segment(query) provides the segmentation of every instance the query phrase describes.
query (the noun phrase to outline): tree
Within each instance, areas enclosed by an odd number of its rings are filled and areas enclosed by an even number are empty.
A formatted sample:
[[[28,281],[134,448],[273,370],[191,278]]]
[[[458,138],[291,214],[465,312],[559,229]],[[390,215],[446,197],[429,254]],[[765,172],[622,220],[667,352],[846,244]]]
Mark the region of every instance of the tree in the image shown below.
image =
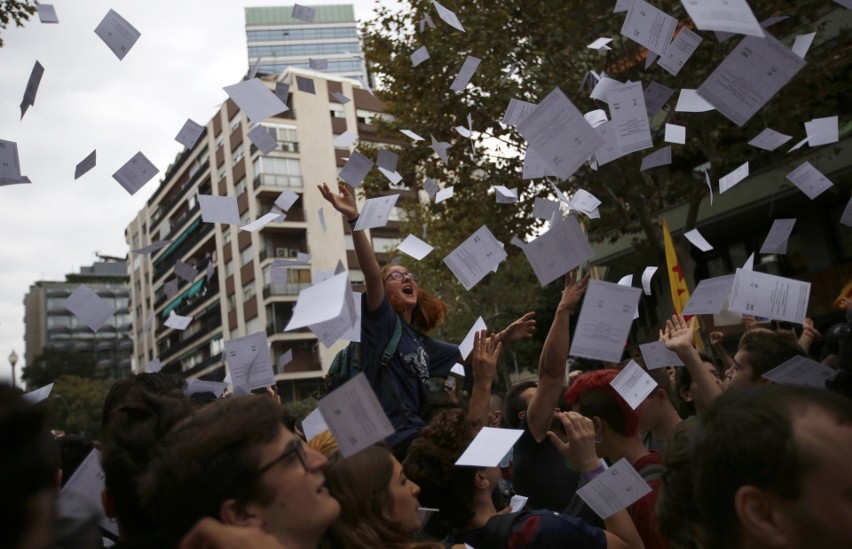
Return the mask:
[[[53,382],[58,378],[64,375],[91,378],[96,376],[96,364],[92,353],[82,353],[71,351],[57,350],[51,347],[45,347],[42,352],[33,359],[32,364],[28,364],[23,370],[22,379],[26,382],[28,387],[35,388],[41,387]]]
[[[16,26],[23,27],[24,23],[38,11],[36,7],[28,2],[15,0],[3,0],[0,4],[0,29],[5,29],[10,22],[14,22]],[[3,47],[3,41],[0,37],[0,47]]]
[[[114,382],[110,380],[85,378],[74,375],[64,375],[56,379],[47,403],[50,423],[51,428],[61,430],[68,434],[77,434],[93,438],[98,438],[101,432],[101,421],[103,404],[110,388]]]
[[[528,296],[522,295],[533,282],[521,265],[526,263],[519,249],[508,245],[509,262],[466,295],[440,265],[440,258],[484,223],[505,243],[513,235],[529,237],[542,225],[530,216],[534,197],[554,197],[544,180],[521,180],[524,141],[514,128],[499,123],[512,97],[536,104],[555,87],[562,89],[582,112],[607,108],[607,104],[590,99],[585,83],[591,70],[622,81],[641,81],[645,87],[653,80],[672,89],[697,88],[739,42],[738,36],[720,43],[711,32],[698,31],[704,40],[676,78],[655,65],[645,70],[646,49],[619,35],[625,14],[611,14],[611,3],[552,0],[448,0],[441,3],[456,13],[468,32],[461,33],[440,21],[429,0],[407,0],[399,9],[379,8],[377,18],[365,26],[364,46],[370,69],[383,86],[376,94],[384,101],[387,117],[378,127],[386,135],[399,135],[399,129],[409,129],[427,139],[403,148],[398,169],[408,186],[421,190],[426,177],[454,186],[454,197],[446,203],[413,205],[406,228],[418,234],[424,226],[436,251],[414,268],[428,271],[428,287],[437,287],[455,307],[477,311],[519,307]],[[651,121],[655,143],[661,143],[665,122],[688,125],[688,143],[674,148],[671,165],[640,173],[640,159],[655,149],[635,152],[594,170],[584,167],[559,187],[568,193],[583,188],[602,199],[601,218],[587,223],[590,239],[602,240],[632,235],[638,250],[624,261],[633,272],[646,265],[663,263],[660,213],[673,205],[689,203],[687,228],[694,228],[707,188],[699,166],[706,165],[712,182],[749,159],[765,165],[784,157],[785,152],[763,153],[745,144],[766,126],[791,135],[800,135],[804,120],[847,112],[849,56],[841,52],[848,44],[845,32],[811,50],[801,72],[741,129],[717,113],[674,113],[673,102]],[[768,29],[776,37],[792,37],[801,29],[809,29],[828,9],[824,1],[751,0],[750,4],[759,19],[778,14],[790,17]],[[449,89],[467,54],[482,59],[470,85],[460,94]],[[517,206],[498,205],[487,190],[492,184],[518,189],[521,199]],[[653,1],[656,6],[679,19],[679,27],[692,26],[679,0]],[[445,165],[428,146],[430,134],[452,145]],[[390,185],[379,175],[364,181],[368,195],[387,194]],[[584,47],[599,37],[614,37],[610,51],[598,52]],[[411,53],[425,45],[431,58],[414,68],[410,59]],[[469,115],[476,138],[471,142],[452,129],[464,125]],[[432,30],[422,22],[428,14],[438,27]],[[502,270],[513,273],[500,280]]]

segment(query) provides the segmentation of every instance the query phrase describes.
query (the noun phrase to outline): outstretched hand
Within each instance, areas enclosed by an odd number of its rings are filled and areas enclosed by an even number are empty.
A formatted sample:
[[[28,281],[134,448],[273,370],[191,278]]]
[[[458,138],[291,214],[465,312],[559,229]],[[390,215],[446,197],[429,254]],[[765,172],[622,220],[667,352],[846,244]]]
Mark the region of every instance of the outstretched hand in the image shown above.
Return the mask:
[[[558,435],[552,431],[547,432],[548,437],[557,450],[574,463],[581,472],[599,467],[599,462],[595,446],[596,435],[593,420],[575,412],[555,412],[554,416],[562,423],[567,437],[567,443],[560,439]]]
[[[694,339],[694,334],[695,316],[687,323],[683,316],[674,315],[671,320],[666,320],[666,331],[660,330],[660,340],[664,341],[666,348],[674,351],[692,348]]]
[[[324,198],[339,212],[348,220],[355,219],[358,215],[357,205],[354,194],[348,185],[342,184],[338,184],[338,193],[333,193],[327,184],[323,183],[322,185],[318,185],[318,188]]]
[[[499,341],[506,343],[512,343],[524,339],[528,339],[533,337],[536,327],[535,312],[528,312],[505,328],[499,335]]]
[[[498,360],[502,347],[502,342],[498,341],[493,337],[486,337],[486,331],[482,330],[475,333],[472,360],[472,367],[474,379],[474,383],[481,381],[491,383],[496,375],[496,368]]]
[[[591,275],[588,272],[578,283],[577,278],[577,270],[575,269],[566,274],[565,282],[565,286],[562,292],[558,308],[569,311],[576,309],[580,299],[585,292]]]

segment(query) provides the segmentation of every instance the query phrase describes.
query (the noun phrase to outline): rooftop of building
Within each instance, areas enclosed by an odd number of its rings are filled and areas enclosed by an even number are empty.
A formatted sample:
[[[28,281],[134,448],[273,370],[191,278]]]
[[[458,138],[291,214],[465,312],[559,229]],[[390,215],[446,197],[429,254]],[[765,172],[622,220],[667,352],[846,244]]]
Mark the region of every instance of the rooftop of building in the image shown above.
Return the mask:
[[[292,17],[293,6],[245,7],[245,14],[246,26],[286,25],[333,23],[356,23],[353,4],[339,4],[337,5],[321,5],[307,6],[316,10],[315,17],[313,23],[309,23]]]

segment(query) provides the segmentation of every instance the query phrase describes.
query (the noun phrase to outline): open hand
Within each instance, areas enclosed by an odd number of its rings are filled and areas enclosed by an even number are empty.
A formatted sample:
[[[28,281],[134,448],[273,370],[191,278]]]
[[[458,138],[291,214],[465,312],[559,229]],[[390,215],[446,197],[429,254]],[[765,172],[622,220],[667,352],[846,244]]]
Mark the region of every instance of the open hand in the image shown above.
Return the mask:
[[[492,382],[496,374],[496,369],[497,363],[502,347],[502,342],[498,341],[495,337],[486,337],[486,331],[482,330],[475,333],[473,350],[472,367],[474,378],[474,382]]]
[[[327,184],[323,183],[322,185],[318,185],[318,188],[324,198],[339,212],[348,220],[354,219],[358,216],[358,212],[355,197],[350,187],[344,184],[338,184],[338,194],[332,192]]]
[[[664,341],[666,348],[672,350],[692,348],[694,337],[695,316],[687,323],[683,316],[674,315],[671,320],[666,320],[666,331],[660,330],[660,340]]]
[[[577,306],[581,297],[585,293],[590,277],[588,272],[578,283],[577,278],[577,270],[573,269],[570,273],[566,274],[564,290],[562,292],[560,301],[558,307],[559,310],[573,311]]]
[[[528,312],[505,328],[499,335],[498,340],[505,343],[510,343],[525,339],[532,338],[536,330],[535,312]]]
[[[593,469],[599,466],[595,445],[596,435],[593,420],[575,412],[555,412],[554,416],[563,424],[567,438],[567,443],[562,441],[557,434],[548,430],[547,435],[551,442],[563,455],[574,463],[581,471]]]

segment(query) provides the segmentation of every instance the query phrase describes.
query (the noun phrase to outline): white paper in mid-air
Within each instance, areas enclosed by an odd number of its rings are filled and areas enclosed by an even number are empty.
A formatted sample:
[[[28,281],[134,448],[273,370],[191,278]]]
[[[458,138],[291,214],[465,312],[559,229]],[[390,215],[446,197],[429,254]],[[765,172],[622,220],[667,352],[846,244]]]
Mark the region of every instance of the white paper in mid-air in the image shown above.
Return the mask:
[[[251,232],[256,232],[268,224],[274,222],[280,222],[277,220],[284,218],[283,214],[273,211],[262,216],[256,220],[240,227],[240,230]]]
[[[277,149],[278,147],[278,142],[276,136],[266,127],[260,125],[256,126],[247,133],[247,136],[250,140],[264,156]]]
[[[700,30],[720,31],[737,34],[743,34],[758,37],[763,37],[764,33],[746,0],[684,0],[682,4],[695,25]]]
[[[455,463],[456,466],[484,467],[496,467],[508,453],[523,433],[524,430],[483,427]]]
[[[44,73],[44,67],[37,61],[36,61],[29,77],[28,81],[20,107],[22,119],[29,107],[34,105],[37,92],[41,80]]]
[[[611,48],[607,45],[614,40],[611,38],[601,37],[586,46],[587,48],[597,50],[611,50]]]
[[[288,110],[288,106],[258,79],[256,78],[222,88],[237,105],[244,114],[254,123],[259,123],[268,118]]]
[[[194,318],[191,316],[184,316],[178,315],[173,311],[171,311],[169,316],[164,323],[165,326],[176,330],[181,331],[185,330],[189,325]]]
[[[145,366],[144,371],[148,373],[158,373],[162,368],[161,360],[157,357],[147,362]]]
[[[173,270],[174,274],[188,282],[192,283],[198,275],[199,271],[193,267],[183,262],[184,261],[176,260]]]
[[[544,286],[564,275],[584,262],[592,258],[594,253],[580,227],[576,217],[570,216],[551,225],[550,229],[524,246],[523,251],[528,261],[533,269],[540,284]]]
[[[101,38],[113,53],[117,56],[119,60],[123,60],[126,55],[134,45],[141,35],[133,26],[116,12],[110,9],[106,15],[96,28],[94,32],[97,36]]]
[[[790,181],[812,200],[833,186],[833,183],[816,168],[807,161],[785,176]]]
[[[640,167],[640,171],[644,171],[650,169],[671,164],[671,146],[666,146],[642,158]]]
[[[101,452],[96,448],[91,451],[77,468],[62,488],[57,501],[57,511],[60,517],[89,520],[95,515],[98,519],[98,525],[118,537],[118,526],[116,521],[108,519],[104,511],[101,497],[105,486],[105,477],[101,464]]]
[[[33,405],[44,400],[49,396],[54,384],[55,383],[51,383],[40,388],[26,393],[20,396],[30,404]]]
[[[553,169],[534,151],[532,147],[528,146],[525,152],[524,160],[522,170],[522,179],[526,180],[552,176],[556,177],[557,175]]]
[[[492,187],[494,189],[497,203],[502,204],[510,204],[518,202],[518,189],[514,188],[510,189],[501,185],[496,185]]]
[[[737,269],[729,309],[734,312],[800,324],[804,324],[810,293],[811,283],[780,277],[756,271],[748,271],[741,269]]]
[[[841,216],[840,223],[848,226],[852,226],[852,198],[850,198]]]
[[[395,194],[370,199],[366,200],[359,214],[354,230],[359,231],[379,227],[383,227],[388,223],[392,210],[396,203],[400,195]]]
[[[15,142],[0,139],[0,186],[24,183],[30,183],[29,179],[21,175],[20,163],[17,146]]]
[[[815,387],[821,389],[825,388],[826,382],[835,378],[839,371],[804,356],[796,356],[776,367],[761,376],[777,384],[788,384]]]
[[[664,141],[669,143],[680,144],[685,144],[686,136],[686,127],[678,125],[666,123]]]
[[[815,37],[815,32],[797,36],[796,37],[791,49],[795,54],[804,59]]]
[[[368,158],[357,151],[353,151],[349,159],[340,172],[339,177],[353,188],[357,188],[362,182],[373,166],[373,162]]]
[[[75,170],[75,174],[74,179],[77,179],[95,167],[97,155],[96,154],[96,150],[93,150],[89,155],[76,165]]]
[[[646,107],[646,111],[649,117],[653,117],[662,109],[665,104],[674,94],[675,90],[652,81],[644,91],[644,98]]]
[[[59,23],[58,17],[55,8],[53,4],[46,4],[40,3],[36,5],[39,18],[41,23],[46,24],[52,24]]]
[[[684,365],[676,353],[668,349],[663,341],[656,341],[645,344],[640,344],[639,346],[645,365],[648,370],[670,367],[680,366]]]
[[[536,104],[512,98],[510,101],[508,106],[501,121],[504,124],[510,126],[514,126],[518,124],[530,113],[538,106]]]
[[[707,78],[696,91],[704,99],[713,106],[724,116],[739,126],[743,125],[804,67],[805,61],[799,57],[775,38],[767,34],[763,39],[747,35]]]
[[[316,13],[316,9],[312,7],[295,4],[291,13],[291,17],[295,19],[309,23],[311,23],[314,21]]]
[[[222,223],[240,225],[240,218],[237,200],[235,197],[225,196],[199,195],[198,199],[201,211],[202,221],[208,223]]]
[[[137,191],[155,176],[160,171],[139,151],[112,176],[130,195],[134,195]]]
[[[621,357],[639,300],[642,293],[641,289],[590,279],[576,328],[573,335],[569,355],[618,363]]]
[[[258,332],[249,335],[224,341],[225,357],[234,387],[239,387],[247,391],[270,386],[275,384],[275,376],[270,357],[268,340],[265,332]]]
[[[96,332],[107,323],[107,321],[114,315],[115,310],[107,301],[100,297],[90,288],[83,283],[65,300],[65,307],[94,332]]]
[[[699,35],[684,26],[668,47],[663,55],[661,55],[657,63],[661,67],[672,75],[676,76],[701,43],[702,39]]]
[[[622,155],[652,147],[653,143],[644,100],[644,94],[641,82],[635,82],[611,87],[607,93],[607,101],[615,130],[615,138],[618,144]]]
[[[746,162],[733,171],[719,179],[719,193],[721,194],[727,191],[746,178],[749,174],[749,162]]]
[[[676,19],[643,0],[635,0],[631,6],[621,29],[621,34],[647,48],[652,52],[662,56],[671,42],[677,23]]]
[[[769,128],[766,128],[759,134],[752,139],[748,144],[757,148],[769,151],[773,151],[791,139],[792,139],[792,136],[782,134]]]
[[[657,271],[659,267],[653,266],[649,266],[644,269],[641,278],[642,285],[644,293],[649,296],[652,295],[651,285],[651,281],[653,276]]]
[[[394,429],[369,383],[365,375],[362,372],[319,401],[318,407],[337,443],[343,458],[348,457],[394,433]]]
[[[500,243],[487,228],[483,225],[460,245],[444,258],[444,262],[467,291],[471,289],[488,274],[496,269],[507,256]]]
[[[451,198],[452,198],[454,191],[454,186],[449,186],[436,192],[435,197],[435,204],[438,204]]]
[[[726,301],[730,295],[734,280],[734,275],[725,275],[723,276],[701,280],[694,289],[687,304],[683,310],[683,314],[689,316],[703,314],[719,314],[723,309]]]
[[[305,436],[306,440],[310,441],[314,437],[324,432],[329,430],[327,423],[325,421],[319,408],[316,408],[302,420],[302,429]]]
[[[185,123],[175,138],[175,140],[186,148],[192,148],[198,140],[204,131],[204,127],[197,123],[191,119],[187,119]]]
[[[714,109],[715,107],[698,94],[696,89],[681,89],[675,109],[676,112],[706,112]]]
[[[416,67],[431,57],[426,46],[422,46],[413,52],[410,56],[411,61],[413,67]]]
[[[452,27],[462,32],[465,32],[465,30],[454,12],[446,8],[434,0],[431,0],[440,18],[446,23]]]
[[[610,385],[628,404],[634,411],[654,389],[657,385],[655,381],[635,361],[631,360],[619,373],[616,377],[611,380]]]
[[[463,359],[467,359],[469,354],[473,350],[475,335],[479,332],[487,329],[487,325],[480,315],[474,323],[459,346],[459,352]]]
[[[555,88],[537,107],[517,125],[517,130],[542,159],[564,180],[576,172],[604,141],[596,131],[588,124],[583,115],[571,102],[559,88]]]
[[[412,131],[405,129],[403,129],[399,131],[415,141],[421,141],[425,139]]]
[[[697,228],[691,230],[684,233],[684,237],[691,243],[702,251],[705,252],[712,250],[713,246],[709,244]]]
[[[275,201],[274,204],[278,207],[284,211],[288,211],[295,203],[299,198],[298,194],[290,190],[284,190]]]
[[[833,117],[818,118],[805,123],[805,129],[807,134],[809,147],[813,147],[835,143],[839,140],[838,120],[838,116],[831,116]]]
[[[430,146],[436,154],[440,157],[444,164],[448,164],[448,149],[452,147],[451,143],[438,141],[434,136],[430,134],[431,142]]]
[[[652,489],[631,464],[624,457],[575,492],[601,519],[606,519],[647,495]]]
[[[760,254],[778,254],[782,255],[786,254],[788,240],[794,228],[796,220],[795,218],[789,218],[785,219],[775,219],[769,232],[760,249]]]
[[[427,255],[433,251],[433,247],[411,233],[398,245],[398,250],[412,257],[417,260],[422,260]]]
[[[560,204],[555,201],[543,198],[536,197],[534,200],[533,217],[540,219],[550,220],[554,214],[560,210]]]
[[[467,56],[459,72],[450,87],[451,90],[459,92],[463,91],[472,78],[482,59],[471,56]]]
[[[334,140],[334,144],[335,148],[348,148],[358,137],[357,133],[350,130],[346,130],[345,132],[337,136]]]
[[[321,334],[326,343],[331,340],[336,341],[345,332],[350,329],[355,321],[355,313],[351,289],[348,277],[348,273],[344,272],[330,277],[301,291],[291,319],[284,330],[291,331],[299,328],[308,327]]]

